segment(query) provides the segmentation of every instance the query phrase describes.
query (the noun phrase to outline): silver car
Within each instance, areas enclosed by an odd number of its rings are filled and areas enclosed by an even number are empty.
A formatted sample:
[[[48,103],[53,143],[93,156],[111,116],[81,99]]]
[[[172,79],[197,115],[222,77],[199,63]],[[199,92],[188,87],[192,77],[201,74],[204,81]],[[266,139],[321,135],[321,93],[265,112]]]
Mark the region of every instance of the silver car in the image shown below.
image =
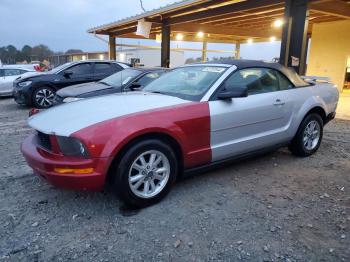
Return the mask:
[[[29,72],[36,72],[32,66],[31,67],[27,66],[20,66],[14,65],[12,66],[4,66],[0,67],[0,96],[12,96],[13,90],[13,81],[21,75],[22,75]]]

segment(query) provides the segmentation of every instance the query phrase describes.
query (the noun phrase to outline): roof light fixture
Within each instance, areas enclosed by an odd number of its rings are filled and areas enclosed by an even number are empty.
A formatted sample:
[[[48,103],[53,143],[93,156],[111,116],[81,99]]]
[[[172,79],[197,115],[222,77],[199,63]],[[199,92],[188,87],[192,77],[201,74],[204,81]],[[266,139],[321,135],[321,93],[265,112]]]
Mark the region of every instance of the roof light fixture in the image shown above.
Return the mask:
[[[276,41],[276,37],[275,36],[271,36],[270,38],[270,42],[272,42]]]
[[[184,37],[183,34],[179,33],[176,35],[176,40],[178,41],[182,41]]]
[[[273,27],[278,28],[279,28],[283,25],[284,21],[282,19],[278,19],[273,22]]]
[[[202,38],[204,37],[204,33],[201,31],[200,30],[197,34],[197,37]]]

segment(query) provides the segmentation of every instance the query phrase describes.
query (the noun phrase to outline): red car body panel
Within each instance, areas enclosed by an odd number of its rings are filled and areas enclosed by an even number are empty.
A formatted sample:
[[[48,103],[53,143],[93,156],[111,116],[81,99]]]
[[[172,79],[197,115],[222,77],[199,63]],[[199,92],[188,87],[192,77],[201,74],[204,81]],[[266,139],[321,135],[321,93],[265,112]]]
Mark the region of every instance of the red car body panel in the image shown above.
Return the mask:
[[[145,111],[124,116],[97,123],[82,129],[70,135],[79,139],[85,144],[89,152],[90,158],[68,157],[56,152],[48,152],[38,147],[34,136],[28,137],[22,144],[22,152],[28,163],[36,173],[45,178],[51,183],[58,187],[80,190],[98,191],[102,189],[105,183],[108,170],[114,158],[121,149],[132,140],[142,135],[159,133],[167,135],[176,140],[181,149],[183,157],[184,168],[188,168],[210,163],[212,158],[210,144],[210,120],[209,107],[207,102],[193,102],[175,106]],[[90,174],[58,174],[53,169],[58,167],[67,168],[85,168],[94,167],[94,172]]]
[[[99,191],[103,189],[105,181],[106,171],[107,173],[106,167],[111,161],[107,158],[91,158],[87,159],[78,157],[68,157],[50,152],[48,152],[41,148],[37,144],[35,135],[31,135],[25,139],[21,146],[21,150],[28,164],[34,171],[38,175],[46,179],[50,183],[55,186],[68,189],[78,190]],[[94,172],[90,174],[60,174],[54,171],[55,168],[88,168],[93,166]]]

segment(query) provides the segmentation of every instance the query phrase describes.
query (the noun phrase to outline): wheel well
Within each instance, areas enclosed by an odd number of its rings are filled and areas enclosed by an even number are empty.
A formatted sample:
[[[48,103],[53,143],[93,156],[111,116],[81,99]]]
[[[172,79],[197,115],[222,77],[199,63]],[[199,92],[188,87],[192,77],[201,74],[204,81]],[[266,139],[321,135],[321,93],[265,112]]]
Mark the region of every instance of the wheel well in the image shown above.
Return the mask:
[[[140,141],[148,139],[156,139],[161,141],[167,144],[173,149],[176,156],[178,160],[180,173],[182,173],[183,169],[183,153],[180,144],[171,136],[167,134],[161,133],[148,133],[137,137],[128,142],[127,144],[123,146],[115,156],[110,166],[107,174],[107,178],[106,182],[109,183],[113,181],[113,176],[115,173],[122,156],[123,156],[128,149]]]
[[[326,113],[322,107],[316,106],[318,107],[315,107],[308,111],[308,112],[305,116],[305,117],[310,114],[315,113],[320,115],[324,123],[326,119]]]

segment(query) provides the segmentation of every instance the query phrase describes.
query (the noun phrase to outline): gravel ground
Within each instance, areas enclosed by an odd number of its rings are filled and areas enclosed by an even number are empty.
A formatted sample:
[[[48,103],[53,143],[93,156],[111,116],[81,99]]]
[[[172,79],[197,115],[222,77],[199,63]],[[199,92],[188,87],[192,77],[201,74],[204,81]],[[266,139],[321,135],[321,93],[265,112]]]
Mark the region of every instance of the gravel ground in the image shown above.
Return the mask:
[[[323,142],[317,154],[305,159],[293,157],[286,148],[210,172],[186,178],[178,182],[165,200],[154,206],[141,210],[128,210],[115,197],[112,192],[96,193],[72,192],[54,188],[34,175],[27,166],[19,150],[20,142],[31,131],[26,124],[27,109],[19,107],[10,99],[0,99],[0,106],[0,248],[0,261],[180,261],[345,261],[350,261],[350,122],[335,120],[326,127]]]

